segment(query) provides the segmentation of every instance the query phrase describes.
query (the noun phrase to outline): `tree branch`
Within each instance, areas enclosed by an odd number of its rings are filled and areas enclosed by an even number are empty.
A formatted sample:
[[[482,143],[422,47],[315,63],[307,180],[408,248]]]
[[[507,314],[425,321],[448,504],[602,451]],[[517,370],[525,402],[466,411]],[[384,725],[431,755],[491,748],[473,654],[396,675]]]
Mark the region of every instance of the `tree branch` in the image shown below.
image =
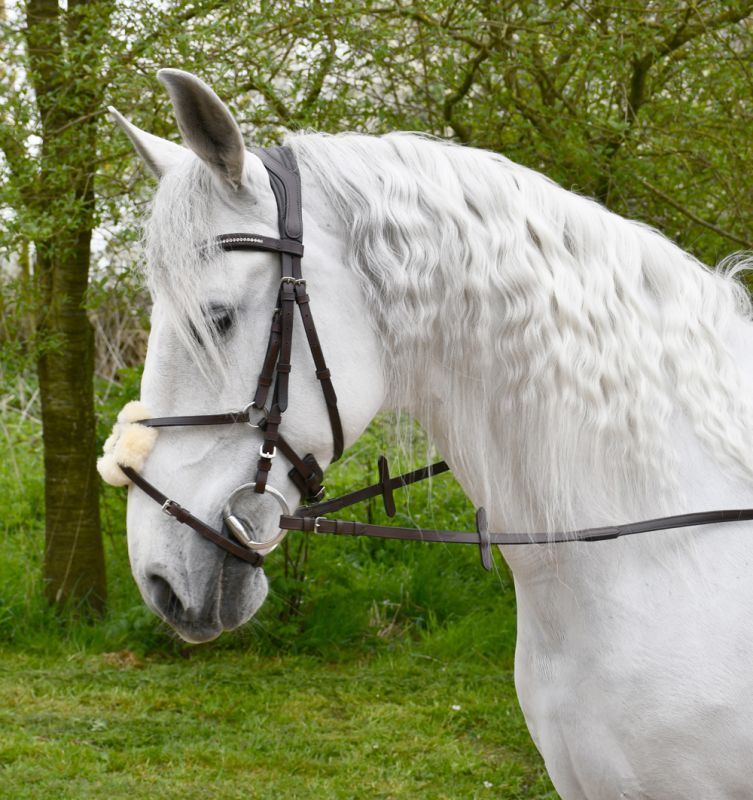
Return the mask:
[[[483,46],[471,61],[462,81],[455,91],[445,97],[443,105],[443,116],[463,144],[469,144],[471,137],[471,133],[468,127],[455,118],[454,110],[458,103],[464,99],[470,90],[481,65],[490,55],[489,50]]]
[[[244,93],[250,91],[258,91],[275,111],[282,122],[287,126],[291,126],[293,119],[293,114],[268,84],[264,81],[257,79],[250,79],[236,88],[238,93]]]
[[[410,8],[405,8],[397,3],[391,7],[376,7],[369,10],[369,13],[377,15],[397,15],[420,23],[428,27],[444,30],[449,36],[457,41],[463,42],[470,45],[476,49],[481,49],[485,47],[484,42],[469,36],[467,36],[451,29],[441,22],[418,10],[414,7]]]
[[[336,47],[330,36],[329,42],[324,55],[314,74],[311,84],[302,101],[300,107],[303,111],[307,111],[312,107],[319,97],[321,93],[325,79],[335,59]]]
[[[741,245],[747,249],[753,250],[753,242],[749,241],[714,224],[703,219],[693,212],[683,206],[666,193],[645,179],[639,176],[635,176],[638,182],[652,193],[658,197],[664,202],[697,224],[729,240]]]

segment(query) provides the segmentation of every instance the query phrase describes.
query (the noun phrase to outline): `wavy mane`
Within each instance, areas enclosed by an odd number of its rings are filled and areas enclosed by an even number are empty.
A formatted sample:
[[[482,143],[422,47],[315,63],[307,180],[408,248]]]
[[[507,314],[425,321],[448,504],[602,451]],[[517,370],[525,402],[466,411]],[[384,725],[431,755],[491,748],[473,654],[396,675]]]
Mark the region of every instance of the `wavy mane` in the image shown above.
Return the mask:
[[[494,507],[509,503],[515,524],[553,528],[583,523],[582,507],[593,509],[595,519],[614,520],[636,512],[658,513],[679,497],[672,414],[682,412],[711,456],[729,472],[753,478],[753,409],[743,390],[741,375],[724,343],[725,330],[734,318],[750,320],[751,306],[747,293],[731,274],[710,270],[649,226],[627,220],[498,155],[409,134],[379,136],[306,134],[288,137],[303,170],[319,182],[346,234],[349,267],[360,276],[368,307],[385,345],[385,368],[394,404],[416,414],[434,434],[440,418],[451,421],[440,438],[454,465],[482,482],[474,501]]]

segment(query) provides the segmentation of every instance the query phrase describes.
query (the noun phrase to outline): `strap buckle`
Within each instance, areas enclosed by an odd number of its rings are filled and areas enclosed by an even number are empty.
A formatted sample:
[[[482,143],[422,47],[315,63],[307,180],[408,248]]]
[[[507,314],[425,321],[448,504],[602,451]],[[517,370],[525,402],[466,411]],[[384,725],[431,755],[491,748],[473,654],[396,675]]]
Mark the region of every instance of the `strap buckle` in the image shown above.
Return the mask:
[[[262,443],[259,449],[259,453],[260,457],[272,460],[276,456],[277,452],[277,447],[273,446],[271,453],[265,452],[264,449],[264,443]]]
[[[168,498],[162,503],[161,508],[163,513],[170,517],[176,517],[178,512],[181,508],[180,504],[173,500]]]

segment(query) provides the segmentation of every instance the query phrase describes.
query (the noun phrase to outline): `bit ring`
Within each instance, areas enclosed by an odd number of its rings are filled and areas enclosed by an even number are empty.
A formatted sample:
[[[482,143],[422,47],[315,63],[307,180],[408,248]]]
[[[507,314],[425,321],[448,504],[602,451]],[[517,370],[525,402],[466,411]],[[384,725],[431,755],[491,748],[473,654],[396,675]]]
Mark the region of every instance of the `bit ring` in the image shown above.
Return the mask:
[[[276,536],[270,540],[262,541],[256,541],[248,537],[244,544],[250,549],[255,551],[271,549],[275,547],[284,539],[287,534],[287,530],[280,529]],[[255,487],[255,483],[245,483],[236,488],[228,497],[223,508],[223,520],[233,515],[232,504],[238,495],[248,490],[253,490]],[[283,494],[277,489],[267,483],[264,494],[268,494],[276,500],[280,507],[283,514],[287,516],[291,516],[291,510]]]

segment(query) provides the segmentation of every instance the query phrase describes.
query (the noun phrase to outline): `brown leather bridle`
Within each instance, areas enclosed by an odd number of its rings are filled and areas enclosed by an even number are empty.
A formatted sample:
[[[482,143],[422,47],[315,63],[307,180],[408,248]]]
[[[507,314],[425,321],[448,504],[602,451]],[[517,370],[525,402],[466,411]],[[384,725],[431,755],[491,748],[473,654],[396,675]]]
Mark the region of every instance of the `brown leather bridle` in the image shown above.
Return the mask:
[[[253,401],[241,411],[220,414],[161,417],[140,420],[140,424],[150,427],[210,426],[245,423],[264,432],[254,482],[240,486],[231,496],[246,488],[275,496],[285,512],[280,517],[281,534],[271,541],[259,542],[250,539],[241,521],[232,513],[231,503],[226,503],[225,525],[241,543],[237,543],[198,518],[162,492],[131,467],[119,466],[132,482],[160,505],[165,513],[239,559],[258,567],[265,561],[260,550],[270,549],[289,531],[434,542],[473,544],[479,546],[482,565],[489,571],[493,565],[491,545],[520,545],[602,541],[645,532],[721,523],[753,520],[753,509],[724,510],[677,515],[619,525],[562,532],[490,533],[483,507],[476,512],[476,532],[430,530],[369,524],[328,518],[324,516],[375,496],[382,496],[387,516],[395,516],[394,490],[448,471],[450,466],[443,461],[392,478],[385,457],[378,461],[379,479],[378,483],[324,502],[323,471],[311,452],[301,457],[278,431],[287,406],[294,313],[297,305],[327,409],[333,438],[333,462],[342,455],[344,442],[336,395],[315,327],[301,267],[303,254],[301,180],[293,153],[287,146],[253,150],[266,168],[277,205],[279,239],[257,234],[223,234],[214,240],[222,250],[260,250],[280,253],[281,277],[276,306],[273,312],[267,348]],[[307,504],[291,515],[281,493],[267,484],[268,474],[279,450],[292,466],[288,474]]]

